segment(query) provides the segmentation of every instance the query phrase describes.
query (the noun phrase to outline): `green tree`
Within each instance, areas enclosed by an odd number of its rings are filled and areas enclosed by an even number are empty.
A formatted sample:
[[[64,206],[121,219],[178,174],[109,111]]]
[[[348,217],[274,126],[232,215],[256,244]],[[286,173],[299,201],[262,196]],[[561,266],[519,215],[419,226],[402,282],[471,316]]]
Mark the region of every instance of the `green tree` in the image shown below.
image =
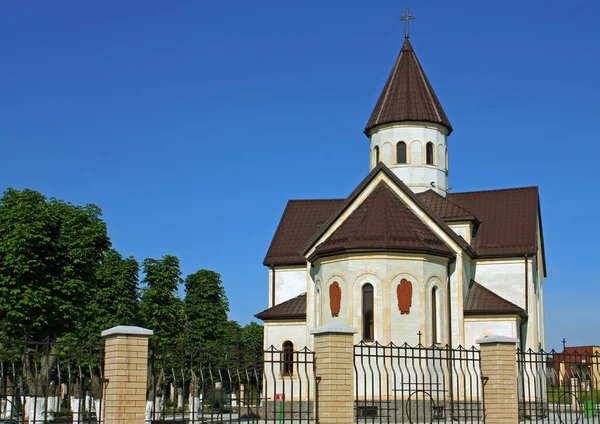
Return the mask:
[[[160,259],[144,259],[143,264],[143,271],[145,275],[142,283],[146,285],[142,290],[140,309],[141,324],[154,331],[153,341],[160,349],[175,345],[181,338],[184,326],[184,318],[182,300],[176,296],[178,286],[182,281],[178,257],[167,255]]]
[[[80,339],[96,342],[100,342],[100,331],[119,325],[137,325],[139,310],[138,290],[139,264],[133,257],[123,258],[121,254],[112,248],[104,254],[96,275],[97,283],[92,294],[92,299],[87,306],[85,317],[80,323]]]
[[[185,281],[185,301],[186,329],[185,333],[186,341],[190,347],[208,347],[221,345],[229,329],[233,328],[228,323],[227,314],[229,310],[229,303],[220,278],[220,274],[209,270],[200,270],[192,274],[188,275]]]
[[[264,341],[264,333],[263,326],[255,322],[251,322],[245,326],[241,328],[242,338],[242,342],[245,350],[251,352],[258,352],[262,353]]]
[[[37,191],[7,189],[0,200],[0,337],[20,338],[26,335],[36,339],[55,338],[72,332],[83,314],[93,292],[100,261],[110,246],[106,225],[101,218],[101,211],[96,205],[78,206],[52,198],[48,199]]]

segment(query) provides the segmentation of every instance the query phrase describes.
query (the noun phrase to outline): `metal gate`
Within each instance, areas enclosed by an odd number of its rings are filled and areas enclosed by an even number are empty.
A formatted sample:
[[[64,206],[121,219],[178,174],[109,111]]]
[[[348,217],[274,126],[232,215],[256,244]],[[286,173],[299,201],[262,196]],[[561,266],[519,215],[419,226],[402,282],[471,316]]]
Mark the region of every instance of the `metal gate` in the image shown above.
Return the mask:
[[[590,347],[560,352],[552,351],[517,351],[518,382],[519,394],[519,418],[544,423],[561,423],[566,424],[589,423],[600,423],[600,354]]]
[[[480,351],[474,348],[470,349],[445,347],[425,347],[421,345],[414,347],[405,344],[401,346],[360,343],[354,347],[355,387],[355,422],[402,423],[431,423],[434,419],[438,422],[483,422],[485,409],[480,364]]]
[[[314,352],[307,349],[297,350],[286,348],[280,349],[272,347],[264,351],[248,352],[234,352],[216,348],[206,349],[182,349],[165,352],[151,351],[149,361],[150,372],[148,379],[146,423],[180,423],[233,422],[311,422],[314,418]]]

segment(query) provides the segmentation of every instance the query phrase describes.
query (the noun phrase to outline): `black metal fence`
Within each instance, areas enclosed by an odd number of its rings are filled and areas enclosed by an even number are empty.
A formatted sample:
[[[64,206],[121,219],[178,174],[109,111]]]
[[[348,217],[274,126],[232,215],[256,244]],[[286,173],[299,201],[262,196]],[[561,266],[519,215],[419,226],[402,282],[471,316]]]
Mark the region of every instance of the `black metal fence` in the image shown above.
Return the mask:
[[[518,380],[519,396],[519,415],[523,419],[548,423],[563,423],[567,424],[584,423],[600,423],[600,353],[592,347],[586,347],[578,349],[566,348],[563,352],[549,351],[517,351]]]
[[[162,352],[155,349],[150,351],[146,415],[146,423],[196,423],[234,421],[276,421],[282,423],[311,421],[315,419],[314,402],[314,352],[307,349],[299,350],[280,350],[273,347],[263,351],[251,352],[226,351],[218,348],[196,349],[180,347]]]
[[[399,423],[425,423],[450,421],[461,422],[483,422],[485,409],[483,387],[480,369],[480,352],[474,348],[470,349],[445,347],[425,347],[421,345],[414,347],[407,345],[397,346],[393,344],[386,345],[361,343],[354,347],[355,389],[355,412],[356,422]]]
[[[103,423],[103,394],[104,390],[103,365],[103,345],[92,346],[24,340],[25,341],[0,341],[0,422],[13,424],[22,423]]]

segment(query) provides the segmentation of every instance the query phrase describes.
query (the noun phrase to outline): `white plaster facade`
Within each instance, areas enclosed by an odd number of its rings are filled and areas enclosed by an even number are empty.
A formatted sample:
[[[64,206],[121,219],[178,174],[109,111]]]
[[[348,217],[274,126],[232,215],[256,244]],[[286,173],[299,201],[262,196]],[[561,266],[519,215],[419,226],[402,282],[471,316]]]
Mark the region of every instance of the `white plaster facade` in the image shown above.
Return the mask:
[[[371,131],[370,137],[371,151],[371,170],[377,165],[376,160],[375,147],[379,152],[379,160],[394,172],[403,182],[415,192],[419,192],[432,189],[442,196],[446,195],[448,189],[447,136],[448,130],[443,126],[431,123],[424,123],[412,122],[410,123],[398,123],[380,126]],[[396,154],[397,144],[403,141],[406,145],[406,163],[398,163]],[[431,142],[433,146],[432,164],[427,164],[426,145]]]

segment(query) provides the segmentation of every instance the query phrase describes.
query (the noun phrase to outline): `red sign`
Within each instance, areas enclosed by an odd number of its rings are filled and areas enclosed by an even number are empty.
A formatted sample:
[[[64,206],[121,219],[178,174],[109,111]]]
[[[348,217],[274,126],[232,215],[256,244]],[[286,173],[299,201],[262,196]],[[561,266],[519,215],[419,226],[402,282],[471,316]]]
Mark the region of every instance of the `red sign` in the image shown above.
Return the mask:
[[[281,402],[285,401],[285,394],[281,393],[277,393],[276,396],[276,400],[277,402]]]

